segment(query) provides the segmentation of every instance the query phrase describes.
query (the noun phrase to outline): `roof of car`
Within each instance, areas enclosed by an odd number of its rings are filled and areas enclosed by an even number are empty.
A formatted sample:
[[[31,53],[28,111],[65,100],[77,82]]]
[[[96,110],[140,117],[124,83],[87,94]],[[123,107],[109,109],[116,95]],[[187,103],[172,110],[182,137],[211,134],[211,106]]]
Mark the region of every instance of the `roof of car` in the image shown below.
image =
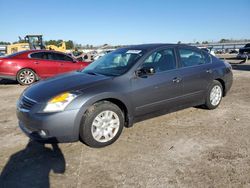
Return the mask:
[[[154,43],[150,44],[146,44],[134,45],[130,45],[123,48],[135,49],[148,50],[150,50],[162,47],[174,47],[178,46],[182,47],[186,47],[189,45],[183,44],[179,44],[163,43]]]
[[[22,52],[24,53],[28,53],[41,52],[50,52],[63,53],[63,52],[56,51],[54,50],[49,50],[44,49],[40,50],[26,50]]]
[[[42,49],[44,50],[26,50],[13,53],[9,55],[5,56],[5,58],[9,58],[16,57],[14,58],[18,57],[25,58],[31,53],[43,52],[47,52],[58,53],[65,54],[65,53],[57,51],[52,50],[48,50]]]

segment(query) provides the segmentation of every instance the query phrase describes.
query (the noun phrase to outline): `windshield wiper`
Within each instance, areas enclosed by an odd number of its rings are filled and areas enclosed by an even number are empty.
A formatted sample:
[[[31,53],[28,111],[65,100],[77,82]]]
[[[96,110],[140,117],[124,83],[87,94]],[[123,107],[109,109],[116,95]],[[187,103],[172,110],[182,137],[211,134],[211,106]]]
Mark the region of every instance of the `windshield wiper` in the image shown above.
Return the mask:
[[[120,74],[116,74],[102,73],[89,71],[84,72],[86,71],[82,72],[84,73],[92,75],[97,75],[110,76],[117,76]]]
[[[92,75],[98,75],[98,74],[94,72],[87,71],[85,72],[84,73]]]

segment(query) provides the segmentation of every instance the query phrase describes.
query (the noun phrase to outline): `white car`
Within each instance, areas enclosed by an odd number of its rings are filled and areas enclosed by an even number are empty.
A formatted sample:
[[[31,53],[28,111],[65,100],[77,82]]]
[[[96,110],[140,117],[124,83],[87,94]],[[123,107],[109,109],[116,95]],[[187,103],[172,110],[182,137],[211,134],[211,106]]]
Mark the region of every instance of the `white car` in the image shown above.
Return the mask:
[[[215,54],[214,50],[211,49],[213,48],[210,49],[206,47],[198,47],[198,48],[207,52],[214,56],[215,56]]]
[[[114,49],[110,50],[104,50],[98,53],[94,58],[94,60],[96,60],[105,55],[109,53],[110,52],[114,51]]]

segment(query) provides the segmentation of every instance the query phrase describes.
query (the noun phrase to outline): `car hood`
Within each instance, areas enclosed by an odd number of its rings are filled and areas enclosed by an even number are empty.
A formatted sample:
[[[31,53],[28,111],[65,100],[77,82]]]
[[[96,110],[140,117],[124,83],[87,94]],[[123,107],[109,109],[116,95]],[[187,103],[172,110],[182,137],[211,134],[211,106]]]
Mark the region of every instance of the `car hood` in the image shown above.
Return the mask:
[[[91,75],[80,72],[74,72],[66,74],[40,81],[38,83],[34,84],[25,90],[23,94],[27,97],[38,102],[39,103],[46,102],[53,97],[58,95],[64,92],[71,91],[80,91],[85,89],[89,87],[93,87],[94,85],[107,80],[112,79],[112,77],[109,77],[101,75]]]

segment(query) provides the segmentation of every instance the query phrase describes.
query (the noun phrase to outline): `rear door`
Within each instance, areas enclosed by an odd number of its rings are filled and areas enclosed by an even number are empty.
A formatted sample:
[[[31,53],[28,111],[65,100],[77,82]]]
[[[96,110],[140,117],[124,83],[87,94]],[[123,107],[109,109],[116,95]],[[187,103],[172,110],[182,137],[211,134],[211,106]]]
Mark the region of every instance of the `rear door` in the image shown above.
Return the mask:
[[[179,71],[181,76],[182,82],[183,103],[192,103],[196,102],[203,101],[209,84],[212,80],[212,71],[213,73],[212,67],[211,60],[209,55],[205,55],[201,50],[190,48],[185,48],[182,47],[178,48],[178,54],[180,66]]]
[[[37,52],[30,54],[30,58],[33,68],[39,76],[39,77],[44,78],[50,77],[55,75],[58,74],[60,65],[57,61],[54,61],[54,60],[51,53],[49,52]]]
[[[138,76],[132,80],[132,85],[133,91],[131,94],[131,99],[135,107],[135,112],[136,116],[138,116],[155,111],[163,109],[171,108],[173,106],[177,105],[175,101],[178,101],[178,97],[181,96],[181,86],[178,80],[179,76],[179,73],[176,65],[176,61],[175,50],[171,48],[166,48],[153,52],[144,62],[138,69],[145,67],[153,67],[155,70],[155,74],[148,76]]]

